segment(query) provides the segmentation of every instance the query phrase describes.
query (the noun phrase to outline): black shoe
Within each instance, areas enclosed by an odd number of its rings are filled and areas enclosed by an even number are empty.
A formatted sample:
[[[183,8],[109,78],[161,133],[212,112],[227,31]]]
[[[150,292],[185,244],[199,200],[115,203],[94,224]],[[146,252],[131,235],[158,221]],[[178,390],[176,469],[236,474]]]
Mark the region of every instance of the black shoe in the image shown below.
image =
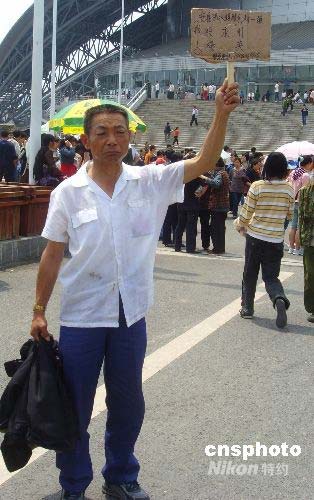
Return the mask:
[[[284,328],[287,324],[287,320],[286,305],[284,300],[280,298],[276,300],[275,304],[275,308],[277,311],[276,324],[278,328]]]
[[[241,317],[245,319],[252,319],[254,314],[254,312],[250,310],[243,308],[241,308],[239,312]]]
[[[63,489],[62,490],[62,494],[61,492],[60,500],[85,500],[85,493],[84,491],[80,493],[74,494],[72,494]]]
[[[128,482],[128,483],[117,484],[113,484],[106,481],[105,482],[102,488],[102,492],[108,496],[115,499],[124,500],[149,500],[149,496],[140,486],[137,481]]]
[[[313,323],[314,323],[314,313],[310,314],[307,318],[307,321]]]
[[[225,254],[225,251],[217,251],[214,249],[210,250],[208,250],[208,254],[218,255],[222,255]]]

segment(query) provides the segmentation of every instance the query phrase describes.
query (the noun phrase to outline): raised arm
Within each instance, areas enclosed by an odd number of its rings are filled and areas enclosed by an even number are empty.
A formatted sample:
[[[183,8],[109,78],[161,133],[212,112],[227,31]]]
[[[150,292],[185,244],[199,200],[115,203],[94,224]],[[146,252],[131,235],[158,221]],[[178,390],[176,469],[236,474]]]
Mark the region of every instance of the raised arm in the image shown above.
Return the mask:
[[[216,112],[212,123],[203,145],[198,155],[191,159],[184,161],[184,184],[194,179],[203,173],[214,169],[217,161],[219,158],[224,144],[228,120],[230,114],[238,105],[240,101],[238,93],[238,84],[233,84],[229,86],[226,78],[221,88],[218,89],[216,95]]]

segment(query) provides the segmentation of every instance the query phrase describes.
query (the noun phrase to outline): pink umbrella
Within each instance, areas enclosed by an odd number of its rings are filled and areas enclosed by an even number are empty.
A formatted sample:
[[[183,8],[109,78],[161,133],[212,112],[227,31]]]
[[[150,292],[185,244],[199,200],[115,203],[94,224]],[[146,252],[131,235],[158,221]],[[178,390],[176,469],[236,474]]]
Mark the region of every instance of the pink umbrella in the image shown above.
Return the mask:
[[[311,143],[307,141],[296,141],[289,143],[285,144],[277,149],[276,151],[282,153],[286,156],[287,160],[297,160],[300,156],[309,155],[314,155],[314,144]]]

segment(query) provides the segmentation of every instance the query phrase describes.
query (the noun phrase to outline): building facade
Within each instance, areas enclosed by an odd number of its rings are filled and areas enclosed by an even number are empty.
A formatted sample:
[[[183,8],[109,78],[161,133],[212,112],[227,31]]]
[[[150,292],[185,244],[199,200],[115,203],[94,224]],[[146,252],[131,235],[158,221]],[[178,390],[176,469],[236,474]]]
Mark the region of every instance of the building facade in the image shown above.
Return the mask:
[[[123,86],[133,91],[149,81],[153,86],[158,80],[162,90],[166,90],[170,82],[185,89],[198,93],[202,83],[220,84],[226,74],[225,64],[212,65],[190,55],[190,12],[192,7],[225,8],[268,11],[272,13],[272,40],[271,61],[252,61],[237,64],[237,80],[246,95],[250,91],[258,91],[261,96],[268,90],[273,93],[275,83],[279,81],[282,88],[304,91],[314,87],[314,40],[312,35],[314,27],[314,0],[250,0],[169,0],[165,10],[164,20],[160,28],[162,34],[156,45],[145,49],[144,45],[129,56],[125,57],[123,67]],[[107,61],[104,66],[97,69],[97,78],[100,94],[114,92],[118,85],[118,60]]]

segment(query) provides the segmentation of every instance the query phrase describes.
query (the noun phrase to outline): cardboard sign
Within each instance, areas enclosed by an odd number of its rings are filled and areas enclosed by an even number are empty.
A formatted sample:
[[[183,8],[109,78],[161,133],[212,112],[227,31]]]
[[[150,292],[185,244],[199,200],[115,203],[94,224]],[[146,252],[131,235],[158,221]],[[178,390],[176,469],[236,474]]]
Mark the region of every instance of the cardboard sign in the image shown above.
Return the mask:
[[[193,8],[191,12],[191,54],[208,62],[213,63],[217,63],[227,61],[247,61],[251,59],[264,60],[270,60],[271,34],[271,13],[266,12],[223,9],[215,9]]]

